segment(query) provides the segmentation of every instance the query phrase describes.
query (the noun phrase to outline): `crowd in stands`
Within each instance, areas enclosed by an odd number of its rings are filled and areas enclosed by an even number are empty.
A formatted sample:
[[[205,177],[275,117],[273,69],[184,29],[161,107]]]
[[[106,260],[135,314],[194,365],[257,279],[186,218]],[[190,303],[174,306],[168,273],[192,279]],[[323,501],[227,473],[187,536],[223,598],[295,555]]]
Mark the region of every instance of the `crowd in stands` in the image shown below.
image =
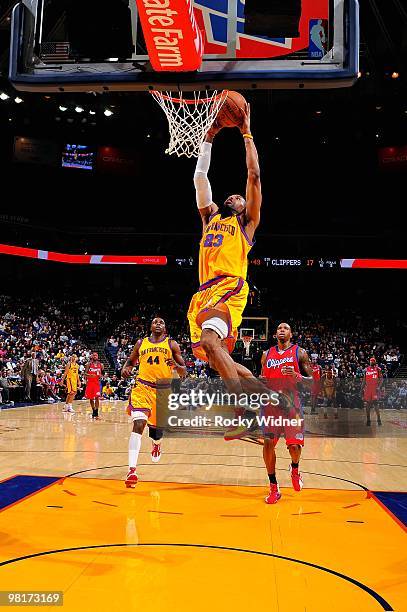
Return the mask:
[[[317,358],[322,367],[328,366],[334,368],[335,372],[339,378],[363,378],[364,370],[369,364],[370,357],[374,356],[378,366],[382,369],[383,377],[392,377],[399,367],[401,356],[399,347],[393,345],[392,339],[388,337],[383,323],[376,319],[355,316],[355,313],[340,312],[321,320],[315,313],[308,318],[294,321],[293,329],[296,334],[295,341],[306,350],[311,358]],[[346,320],[347,326],[343,325]]]
[[[120,372],[137,339],[148,335],[152,317],[159,315],[166,319],[169,335],[179,342],[190,378],[207,378],[211,373],[206,363],[195,358],[191,350],[187,323],[183,308],[175,304],[163,307],[149,303],[141,303],[129,313],[123,302],[108,299],[92,302],[83,299],[63,300],[44,300],[37,297],[23,300],[0,295],[0,391],[2,405],[14,401],[58,401],[62,392],[58,385],[71,354],[77,354],[80,376],[83,374],[96,340],[107,337],[105,349],[110,371],[105,374],[102,381],[102,398],[107,399],[126,399],[132,381],[121,380]],[[323,368],[331,367],[339,379],[362,379],[371,356],[375,356],[385,378],[392,378],[400,365],[402,356],[399,348],[387,334],[383,322],[349,313],[333,314],[329,317],[311,313],[291,321],[293,340],[306,349],[310,357],[316,359]],[[406,407],[407,385],[402,381],[392,389],[392,406]],[[258,374],[261,354],[269,346],[264,343],[252,343],[249,356],[252,369]],[[235,353],[237,360],[241,359],[245,350],[240,342]]]
[[[11,394],[18,401],[39,401],[58,400],[58,385],[69,358],[74,353],[78,355],[79,370],[82,374],[91,352],[89,348],[90,342],[97,337],[98,331],[109,319],[109,307],[102,309],[81,299],[69,301],[43,300],[39,298],[20,299],[0,295],[0,354],[2,401],[10,401]]]
[[[351,330],[342,328],[340,322],[344,320],[343,313],[325,318],[317,317],[315,313],[310,313],[308,319],[294,319],[291,323],[293,334],[293,340],[306,350],[311,358],[315,358],[322,367],[332,367],[339,378],[363,378],[364,370],[369,364],[370,357],[374,356],[385,377],[393,377],[400,364],[401,356],[399,347],[392,344],[392,339],[387,337],[383,324],[376,320],[356,319],[349,316]],[[131,352],[135,340],[147,335],[153,314],[160,310],[144,306],[128,321],[121,322],[114,330],[107,342],[106,349],[114,367],[120,370]],[[191,350],[188,329],[183,319],[179,320],[179,312],[170,322],[170,334],[179,343],[190,374],[199,376],[207,371],[205,364],[194,357]],[[255,369],[257,368],[262,352],[276,341],[254,343],[250,346],[250,354]],[[235,353],[237,357],[244,352],[243,342],[238,342]]]

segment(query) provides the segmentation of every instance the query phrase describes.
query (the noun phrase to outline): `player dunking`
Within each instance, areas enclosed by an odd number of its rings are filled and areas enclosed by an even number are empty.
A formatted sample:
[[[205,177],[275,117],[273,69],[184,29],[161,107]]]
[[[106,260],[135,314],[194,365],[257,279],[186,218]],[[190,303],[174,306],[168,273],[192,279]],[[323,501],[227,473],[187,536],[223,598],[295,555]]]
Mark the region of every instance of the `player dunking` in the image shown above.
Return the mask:
[[[98,352],[93,352],[91,355],[91,360],[87,365],[84,373],[86,381],[85,398],[89,399],[92,410],[92,419],[99,420],[99,412],[98,414],[101,391],[101,383],[100,383],[103,372],[103,365],[99,360]]]
[[[244,139],[246,152],[247,175],[246,198],[240,195],[230,195],[223,204],[216,205],[212,199],[212,191],[207,175],[210,165],[213,138],[220,129],[215,125],[210,129],[202,146],[195,172],[194,179],[198,209],[203,222],[203,232],[200,244],[199,267],[200,287],[191,300],[188,313],[193,351],[195,356],[209,362],[210,366],[217,371],[224,381],[229,392],[241,395],[243,390],[239,376],[250,377],[251,373],[243,366],[234,362],[230,354],[233,350],[248,295],[248,286],[246,280],[248,263],[247,258],[253,243],[255,233],[260,221],[260,210],[262,201],[259,164],[257,152],[250,130],[250,108],[248,104],[243,113],[243,122],[240,129]]]
[[[157,389],[170,389],[173,369],[183,378],[186,374],[186,369],[178,343],[168,337],[164,320],[157,316],[151,323],[151,336],[137,341],[131,354],[123,367],[122,374],[124,378],[130,377],[134,367],[138,362],[139,370],[130,397],[128,410],[133,422],[133,427],[129,441],[129,469],[125,483],[127,488],[134,488],[138,480],[136,472],[138,457],[141,445],[142,434],[148,422],[149,434],[153,442],[151,456],[153,462],[159,462],[161,455],[161,448],[162,430],[156,427]]]
[[[365,369],[364,378],[363,399],[366,411],[366,419],[367,417],[366,425],[371,426],[371,421],[370,416],[372,406],[376,413],[377,423],[380,427],[382,425],[379,407],[379,391],[383,378],[381,368],[377,366],[376,359],[373,357],[370,358],[370,365]]]
[[[291,397],[291,408],[287,411],[271,405],[264,409],[264,415],[277,418],[281,417],[291,421],[288,425],[267,425],[264,429],[264,438],[263,457],[267,469],[270,485],[270,491],[265,500],[269,505],[277,503],[281,496],[275,473],[276,459],[275,447],[282,432],[285,438],[287,447],[292,461],[290,466],[291,478],[294,490],[299,491],[303,488],[303,481],[299,469],[299,462],[304,441],[304,424],[298,388],[300,382],[312,383],[312,371],[307,352],[296,344],[292,344],[292,334],[290,325],[286,323],[279,323],[276,332],[277,344],[264,353],[262,357],[262,375],[267,381],[270,389]],[[291,422],[295,420],[295,425]]]
[[[77,355],[73,354],[70,359],[67,365],[59,386],[65,386],[65,382],[66,380],[67,394],[63,411],[67,412],[74,413],[74,410],[72,406],[72,402],[76,395],[77,391],[81,389],[81,385],[79,377],[79,367],[77,361]]]

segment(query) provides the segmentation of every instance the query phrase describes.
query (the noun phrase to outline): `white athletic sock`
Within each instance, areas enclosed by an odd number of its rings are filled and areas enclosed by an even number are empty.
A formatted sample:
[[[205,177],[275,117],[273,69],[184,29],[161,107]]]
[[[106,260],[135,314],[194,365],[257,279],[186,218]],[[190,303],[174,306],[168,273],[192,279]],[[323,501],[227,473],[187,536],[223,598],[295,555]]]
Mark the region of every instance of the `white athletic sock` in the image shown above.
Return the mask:
[[[131,432],[129,440],[129,467],[136,468],[140,449],[141,445],[141,438],[142,438],[141,434],[135,433],[136,432]]]

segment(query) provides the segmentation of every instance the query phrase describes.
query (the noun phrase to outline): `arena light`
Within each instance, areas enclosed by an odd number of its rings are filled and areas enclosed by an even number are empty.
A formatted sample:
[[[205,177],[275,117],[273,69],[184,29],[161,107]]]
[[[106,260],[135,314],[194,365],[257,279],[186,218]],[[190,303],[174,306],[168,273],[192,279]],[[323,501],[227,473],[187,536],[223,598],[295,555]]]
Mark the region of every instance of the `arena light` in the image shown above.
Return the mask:
[[[60,105],[59,108],[60,111],[65,112],[67,109],[67,107],[62,105]]]
[[[90,110],[89,113],[91,115],[96,115],[96,112],[92,110]]]
[[[104,115],[107,117],[109,117],[113,115],[115,113],[109,109],[105,109],[104,111]]]
[[[397,79],[401,76],[400,75],[397,71],[395,71],[391,74],[391,78],[393,79]]]
[[[80,113],[84,112],[84,111],[83,107],[79,106],[77,106],[76,105],[75,110],[77,113]]]
[[[22,103],[23,101],[23,99],[19,97],[16,97],[14,100],[15,103],[18,104]]]
[[[0,94],[0,99],[4,101],[8,99],[9,99],[9,97],[6,93],[2,92]]]

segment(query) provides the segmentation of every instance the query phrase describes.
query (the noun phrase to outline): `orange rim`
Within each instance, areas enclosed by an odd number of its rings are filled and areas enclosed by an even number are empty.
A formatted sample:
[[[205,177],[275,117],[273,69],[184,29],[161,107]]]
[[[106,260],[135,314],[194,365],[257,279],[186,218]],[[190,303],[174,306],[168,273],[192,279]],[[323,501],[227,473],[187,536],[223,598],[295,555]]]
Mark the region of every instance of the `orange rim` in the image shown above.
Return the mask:
[[[179,104],[188,104],[186,105],[200,104],[213,102],[227,96],[229,90],[224,90],[219,94],[210,98],[187,99],[183,98],[176,98],[169,95],[164,94],[157,90],[152,90],[149,94],[158,96],[163,99],[169,101]]]

